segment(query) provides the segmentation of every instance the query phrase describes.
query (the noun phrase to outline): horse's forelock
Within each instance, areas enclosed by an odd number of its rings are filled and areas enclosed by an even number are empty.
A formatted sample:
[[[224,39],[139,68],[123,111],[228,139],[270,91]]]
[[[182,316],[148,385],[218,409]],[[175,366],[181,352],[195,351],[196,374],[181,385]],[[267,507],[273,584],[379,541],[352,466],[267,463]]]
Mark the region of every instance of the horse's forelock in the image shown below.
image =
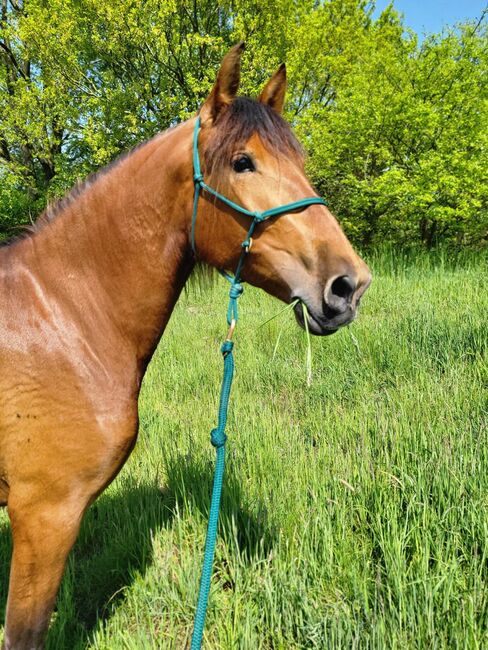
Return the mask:
[[[209,140],[205,153],[205,158],[208,170],[216,169],[229,163],[237,146],[244,145],[254,133],[259,136],[265,147],[270,151],[303,158],[303,149],[293,133],[289,125],[275,110],[260,102],[244,97],[237,97],[216,121],[212,136]]]

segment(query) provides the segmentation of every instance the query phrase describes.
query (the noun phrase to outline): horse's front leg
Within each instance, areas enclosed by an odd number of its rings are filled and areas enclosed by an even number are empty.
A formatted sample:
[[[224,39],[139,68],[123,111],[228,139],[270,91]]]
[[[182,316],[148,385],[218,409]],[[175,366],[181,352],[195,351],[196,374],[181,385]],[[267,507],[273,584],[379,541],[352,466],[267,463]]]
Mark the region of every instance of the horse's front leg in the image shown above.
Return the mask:
[[[3,650],[40,650],[43,644],[68,554],[76,539],[84,513],[92,501],[111,481],[123,465],[135,442],[137,431],[136,408],[131,416],[121,420],[110,430],[96,426],[72,433],[66,432],[51,438],[43,437],[44,448],[50,447],[41,462],[36,452],[29,454],[27,450],[18,464],[9,492],[8,506],[13,538],[13,549]]]
[[[13,549],[5,630],[3,646],[4,650],[37,650],[43,647],[43,641],[47,629],[68,554],[77,536],[82,516],[87,504],[71,497],[63,501],[46,501],[46,494],[36,502],[24,503],[11,493],[9,501],[9,513],[12,527]]]

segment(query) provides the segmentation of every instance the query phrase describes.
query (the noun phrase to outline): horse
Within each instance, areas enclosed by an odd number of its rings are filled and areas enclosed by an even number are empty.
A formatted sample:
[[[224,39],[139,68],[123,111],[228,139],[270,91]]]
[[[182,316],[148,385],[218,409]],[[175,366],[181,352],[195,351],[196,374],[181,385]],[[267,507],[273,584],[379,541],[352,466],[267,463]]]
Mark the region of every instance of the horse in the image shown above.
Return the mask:
[[[191,225],[194,188],[192,161],[192,136],[196,117],[155,136],[93,176],[42,214],[29,233],[0,248],[0,506],[7,506],[13,542],[3,650],[37,650],[43,646],[67,557],[76,539],[85,511],[118,473],[134,447],[138,431],[138,399],[142,378],[181,292],[197,262],[218,269],[234,270],[241,253],[241,243],[249,225],[247,217],[202,190],[193,234]],[[224,56],[213,87],[197,114],[200,120],[199,151],[203,172],[210,185],[249,211],[262,211],[316,194],[305,174],[303,150],[282,115],[286,86],[286,67],[281,65],[256,100],[238,96],[243,43],[238,43]],[[372,279],[369,271],[326,206],[315,203],[257,224],[241,278],[287,303],[298,300],[294,307],[298,323],[317,335],[329,335],[355,318],[359,302]],[[190,243],[194,234],[196,254]]]

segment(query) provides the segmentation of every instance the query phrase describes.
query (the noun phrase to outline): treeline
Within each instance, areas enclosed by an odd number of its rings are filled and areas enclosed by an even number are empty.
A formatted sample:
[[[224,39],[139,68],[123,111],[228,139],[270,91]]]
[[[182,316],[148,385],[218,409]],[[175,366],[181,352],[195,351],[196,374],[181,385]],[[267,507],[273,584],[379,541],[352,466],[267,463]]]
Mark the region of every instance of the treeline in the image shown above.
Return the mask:
[[[373,4],[364,0],[144,0],[0,0],[0,237],[14,234],[20,225],[34,219],[48,201],[64,193],[74,182],[144,139],[193,114],[210,89],[221,56],[231,44],[244,39],[248,45],[244,59],[243,92],[252,96],[282,60],[287,62],[289,84],[287,115],[308,152],[309,173],[355,242],[370,246],[380,242],[432,246],[440,241],[462,246],[481,246],[488,240],[488,112],[487,81],[488,43],[485,17],[419,41],[415,34],[406,30],[399,15],[390,7],[373,20]]]

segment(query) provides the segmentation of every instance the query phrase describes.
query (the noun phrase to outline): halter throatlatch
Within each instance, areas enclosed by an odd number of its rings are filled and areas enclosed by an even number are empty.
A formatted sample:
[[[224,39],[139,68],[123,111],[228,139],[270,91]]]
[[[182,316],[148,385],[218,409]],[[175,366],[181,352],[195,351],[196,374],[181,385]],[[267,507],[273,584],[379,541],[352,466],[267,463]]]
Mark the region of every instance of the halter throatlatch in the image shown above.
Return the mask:
[[[191,650],[199,650],[201,646],[209,593],[217,530],[225,460],[226,425],[228,405],[234,370],[233,347],[232,335],[238,319],[238,299],[243,292],[241,273],[244,262],[251,249],[253,232],[258,224],[270,218],[318,204],[327,205],[321,197],[316,196],[306,198],[261,212],[248,210],[224,196],[205,183],[201,169],[198,148],[198,138],[200,127],[200,117],[198,116],[195,124],[193,142],[193,165],[194,197],[191,228],[191,246],[196,255],[195,230],[199,197],[203,190],[234,210],[250,218],[251,222],[245,238],[241,245],[241,253],[233,276],[224,271],[220,273],[230,282],[229,303],[227,312],[228,334],[221,348],[224,360],[224,371],[221,389],[217,427],[211,431],[211,443],[216,449],[216,463],[205,546],[203,565],[191,644]]]

